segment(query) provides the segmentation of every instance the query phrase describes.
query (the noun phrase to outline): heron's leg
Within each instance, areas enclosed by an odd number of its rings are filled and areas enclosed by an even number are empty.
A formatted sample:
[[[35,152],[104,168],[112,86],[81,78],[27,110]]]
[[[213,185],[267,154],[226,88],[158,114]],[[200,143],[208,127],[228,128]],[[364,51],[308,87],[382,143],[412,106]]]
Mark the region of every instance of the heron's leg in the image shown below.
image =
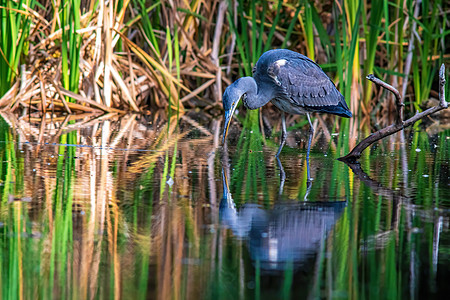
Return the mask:
[[[285,145],[287,133],[286,128],[286,123],[285,114],[286,113],[282,112],[282,129],[281,140],[279,148],[277,153],[276,156],[278,158],[284,145]]]
[[[276,157],[278,166],[280,170],[280,179],[279,196],[281,196],[282,195],[284,187],[286,177],[284,169],[280,160],[278,156]]]
[[[307,117],[310,125],[309,137],[308,141],[307,150],[306,160],[307,164],[307,176],[309,182],[311,178],[310,176],[310,172],[309,161],[310,151],[312,140],[314,134],[314,130],[310,117],[309,113],[307,113]]]
[[[308,197],[312,186],[312,180],[311,176],[310,167],[309,154],[311,141],[313,136],[313,132],[310,131],[309,138],[306,162],[307,174],[306,190],[305,192],[304,201],[308,201]]]
[[[309,113],[306,113],[310,126],[310,132],[313,133],[314,133],[314,129],[311,121]]]
[[[312,184],[312,182],[310,178],[308,178],[307,181],[306,189],[304,197],[304,201],[308,201],[309,200],[308,197],[311,190]]]

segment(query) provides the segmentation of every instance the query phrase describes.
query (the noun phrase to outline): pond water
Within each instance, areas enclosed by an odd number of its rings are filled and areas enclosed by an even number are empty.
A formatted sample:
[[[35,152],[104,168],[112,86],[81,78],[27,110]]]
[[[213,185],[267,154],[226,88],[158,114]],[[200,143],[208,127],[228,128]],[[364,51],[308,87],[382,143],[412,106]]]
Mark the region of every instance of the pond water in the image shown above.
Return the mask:
[[[365,152],[358,165],[347,165],[335,159],[348,151],[349,138],[344,128],[325,137],[322,129],[318,128],[307,169],[304,132],[293,130],[278,162],[274,156],[277,150],[277,139],[263,140],[260,133],[250,130],[231,130],[228,145],[224,147],[220,144],[221,122],[216,120],[202,122],[188,116],[167,120],[156,116],[151,120],[136,116],[82,121],[50,120],[33,124],[9,115],[0,120],[0,283],[3,299],[47,299],[51,297],[63,299],[287,299],[320,298],[353,299],[373,298],[402,299],[445,298],[450,292],[450,241],[449,226],[450,204],[450,129],[430,134],[420,127],[386,139]]]

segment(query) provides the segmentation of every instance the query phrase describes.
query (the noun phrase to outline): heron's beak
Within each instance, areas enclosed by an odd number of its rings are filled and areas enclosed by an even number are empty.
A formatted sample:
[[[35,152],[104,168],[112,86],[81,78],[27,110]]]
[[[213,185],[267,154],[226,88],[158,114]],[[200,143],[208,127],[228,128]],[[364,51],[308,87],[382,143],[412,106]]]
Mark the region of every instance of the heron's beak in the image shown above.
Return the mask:
[[[224,208],[231,208],[236,214],[236,207],[234,202],[232,198],[232,196],[230,192],[228,183],[227,176],[223,168],[222,169],[223,189],[223,196],[222,200],[224,200],[226,201],[222,202],[221,200],[221,202],[220,206]]]
[[[222,169],[222,173],[223,185],[223,189],[224,195],[229,193],[229,187],[227,177],[225,172],[223,168]]]
[[[224,143],[227,135],[228,134],[228,130],[231,123],[232,118],[239,101],[236,101],[234,105],[232,106],[230,110],[225,111],[225,119],[223,135],[222,143]]]

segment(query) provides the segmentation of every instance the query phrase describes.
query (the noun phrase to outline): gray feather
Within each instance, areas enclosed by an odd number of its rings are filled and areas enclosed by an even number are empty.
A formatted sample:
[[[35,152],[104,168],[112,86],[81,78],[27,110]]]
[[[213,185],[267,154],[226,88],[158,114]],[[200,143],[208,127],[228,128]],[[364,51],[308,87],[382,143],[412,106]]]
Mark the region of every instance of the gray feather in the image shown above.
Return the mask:
[[[299,106],[331,106],[338,105],[341,100],[339,93],[334,92],[336,89],[333,83],[317,64],[308,59],[305,59],[299,56],[298,58],[289,58],[285,64],[280,66],[276,61],[268,66],[268,72],[271,77],[276,79],[276,83],[282,87],[286,94],[285,97],[289,99]]]

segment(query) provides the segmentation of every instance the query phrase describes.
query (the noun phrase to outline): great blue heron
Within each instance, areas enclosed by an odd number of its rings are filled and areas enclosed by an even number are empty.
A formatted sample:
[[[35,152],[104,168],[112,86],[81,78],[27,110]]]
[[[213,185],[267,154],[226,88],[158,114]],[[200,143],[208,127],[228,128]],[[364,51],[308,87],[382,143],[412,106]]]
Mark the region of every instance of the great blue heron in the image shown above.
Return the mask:
[[[286,141],[286,129],[285,112],[293,114],[306,114],[310,125],[310,137],[308,145],[308,155],[312,136],[313,128],[309,113],[314,112],[328,113],[348,118],[352,116],[343,96],[336,88],[331,80],[316,63],[307,57],[296,52],[284,49],[276,49],[265,52],[259,59],[253,70],[253,77],[244,77],[237,80],[226,88],[223,97],[223,106],[225,110],[225,123],[223,135],[223,141],[225,140],[232,117],[241,97],[245,107],[252,110],[262,107],[270,101],[282,111],[282,133],[280,146],[276,156],[278,157]]]

